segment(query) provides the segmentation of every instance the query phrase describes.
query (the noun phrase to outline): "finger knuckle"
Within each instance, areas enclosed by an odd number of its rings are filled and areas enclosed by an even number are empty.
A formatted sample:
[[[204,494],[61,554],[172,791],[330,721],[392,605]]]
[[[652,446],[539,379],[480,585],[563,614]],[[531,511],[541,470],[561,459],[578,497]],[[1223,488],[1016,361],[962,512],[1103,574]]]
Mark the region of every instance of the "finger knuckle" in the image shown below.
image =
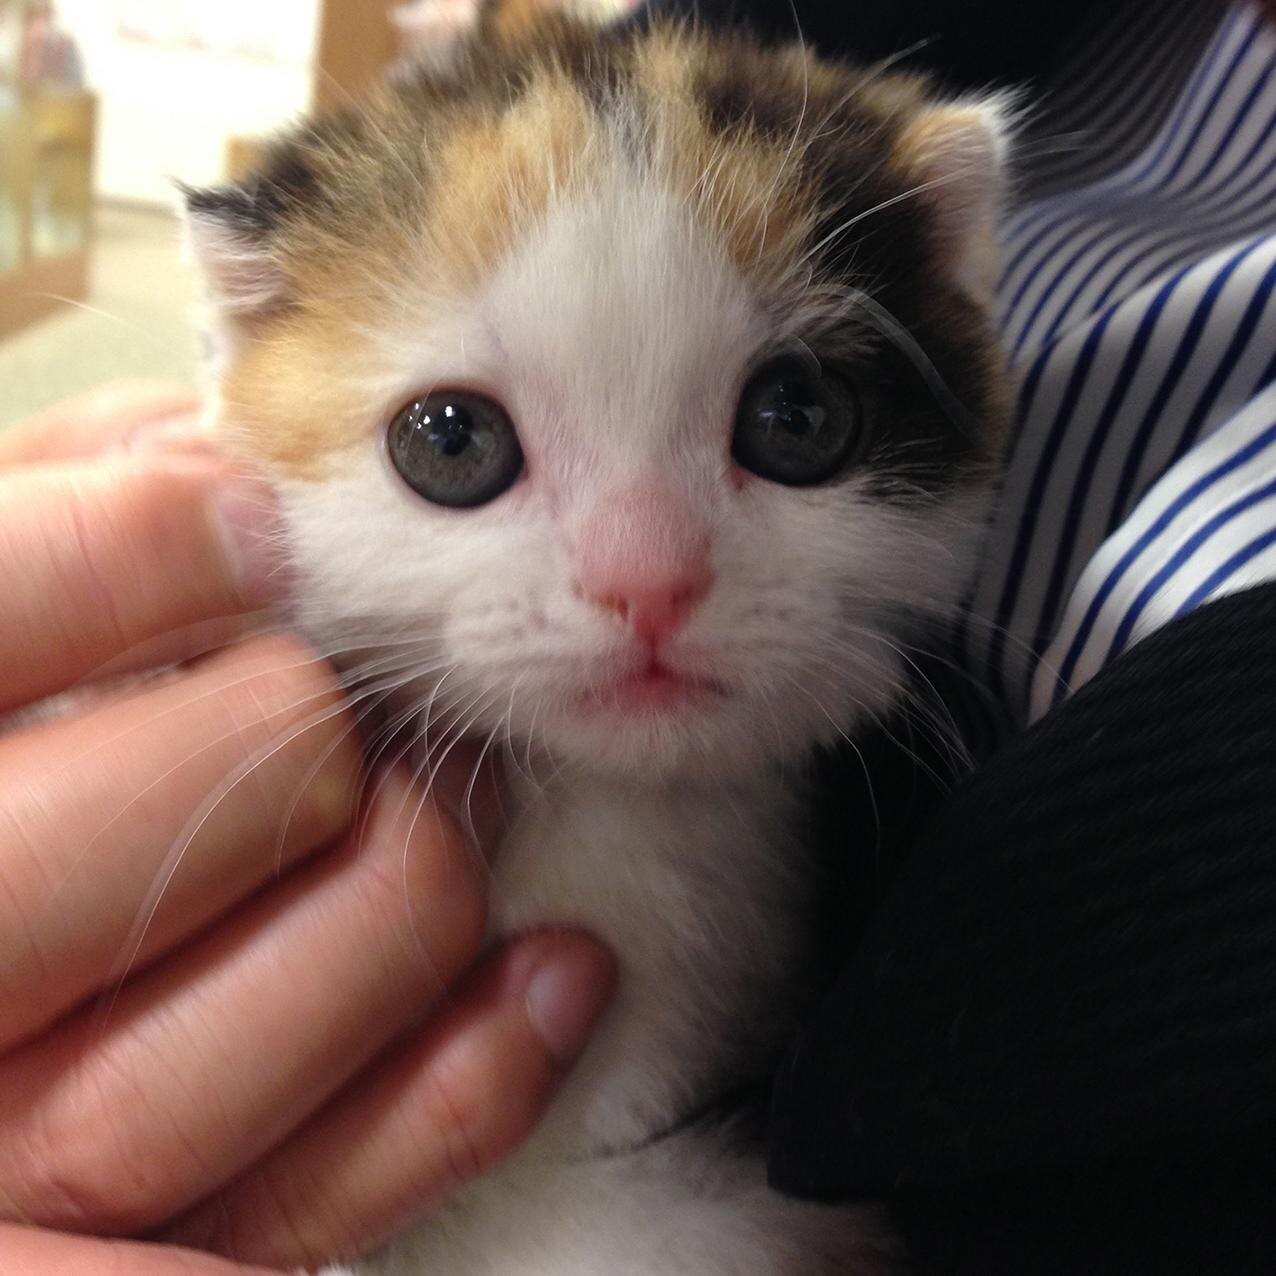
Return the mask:
[[[471,1079],[453,1062],[439,1059],[428,1068],[426,1075],[428,1145],[423,1148],[424,1155],[418,1158],[420,1164],[429,1166],[430,1183],[421,1185],[436,1194],[449,1195],[479,1175],[498,1159],[500,1151],[485,1134],[484,1125],[479,1116],[480,1108]]]
[[[288,1174],[276,1173],[263,1166],[236,1184],[231,1193],[213,1199],[202,1209],[212,1228],[200,1234],[197,1247],[240,1260],[247,1256],[274,1264],[302,1265],[308,1270],[339,1256],[357,1253],[361,1239],[358,1229],[348,1217],[343,1200],[327,1189],[317,1174],[299,1174],[295,1165]]]
[[[18,1203],[28,1221],[76,1232],[126,1234],[143,1230],[159,1221],[154,1211],[152,1178],[146,1166],[138,1163],[110,1128],[90,1116],[72,1137],[37,1128],[18,1149],[10,1170],[14,1179],[5,1192]]]

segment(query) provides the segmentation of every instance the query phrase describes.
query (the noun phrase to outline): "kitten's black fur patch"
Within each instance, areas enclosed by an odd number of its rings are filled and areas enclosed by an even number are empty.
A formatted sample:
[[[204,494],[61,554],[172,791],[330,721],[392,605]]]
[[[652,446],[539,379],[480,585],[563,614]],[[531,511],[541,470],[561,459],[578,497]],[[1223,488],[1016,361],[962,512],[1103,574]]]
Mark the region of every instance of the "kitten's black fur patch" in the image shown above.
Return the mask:
[[[266,236],[278,230],[282,219],[298,209],[312,207],[323,198],[323,186],[308,157],[308,152],[322,147],[328,139],[340,136],[343,127],[336,118],[329,118],[292,137],[275,142],[266,151],[260,167],[240,183],[212,188],[181,187],[187,207],[192,214],[210,217],[236,230],[253,235]]]

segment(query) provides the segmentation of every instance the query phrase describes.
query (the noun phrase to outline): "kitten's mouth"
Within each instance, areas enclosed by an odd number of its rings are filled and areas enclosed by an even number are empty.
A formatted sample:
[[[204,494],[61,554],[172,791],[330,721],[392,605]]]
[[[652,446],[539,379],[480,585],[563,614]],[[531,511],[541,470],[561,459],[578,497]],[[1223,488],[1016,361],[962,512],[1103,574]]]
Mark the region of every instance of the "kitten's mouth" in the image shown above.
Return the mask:
[[[726,694],[726,687],[714,680],[674,670],[653,657],[647,665],[583,694],[579,699],[580,706],[588,711],[613,709],[636,713],[668,713]]]

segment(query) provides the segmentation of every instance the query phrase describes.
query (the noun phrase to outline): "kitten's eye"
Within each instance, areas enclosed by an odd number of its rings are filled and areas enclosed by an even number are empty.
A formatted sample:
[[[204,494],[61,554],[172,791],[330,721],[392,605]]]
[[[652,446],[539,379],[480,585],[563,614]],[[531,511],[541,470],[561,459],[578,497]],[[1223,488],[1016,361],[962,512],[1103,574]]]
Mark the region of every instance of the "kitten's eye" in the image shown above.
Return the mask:
[[[760,477],[791,486],[810,486],[832,479],[846,466],[863,438],[863,414],[855,387],[834,373],[816,374],[794,360],[780,359],[763,366],[745,386],[738,408],[731,450],[736,463]]]
[[[445,507],[466,508],[486,504],[512,486],[522,472],[524,460],[515,429],[505,410],[492,400],[472,392],[439,391],[408,404],[391,422],[388,435],[389,454],[400,475],[421,497]]]

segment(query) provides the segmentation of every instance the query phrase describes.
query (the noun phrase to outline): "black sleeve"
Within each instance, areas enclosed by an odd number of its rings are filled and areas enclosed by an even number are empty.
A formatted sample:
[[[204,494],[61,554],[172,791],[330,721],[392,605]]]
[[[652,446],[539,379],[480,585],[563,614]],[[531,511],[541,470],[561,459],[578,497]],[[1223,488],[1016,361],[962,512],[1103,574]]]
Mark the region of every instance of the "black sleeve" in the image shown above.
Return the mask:
[[[1152,635],[993,758],[949,797],[909,855],[848,968],[794,1050],[776,1090],[771,1171],[779,1188],[819,1198],[892,1198],[923,1271],[977,1273],[1245,1273],[1276,1270],[1276,588],[1264,586],[1205,607]]]
[[[1111,22],[1136,0],[978,0],[870,0],[858,3],[853,0],[657,0],[652,10],[690,14],[709,25],[744,23],[770,38],[794,40],[800,28],[804,38],[826,54],[865,62],[890,57],[923,43],[909,64],[935,70],[956,87],[986,87],[999,84],[1019,84],[1050,73],[1098,17]]]

